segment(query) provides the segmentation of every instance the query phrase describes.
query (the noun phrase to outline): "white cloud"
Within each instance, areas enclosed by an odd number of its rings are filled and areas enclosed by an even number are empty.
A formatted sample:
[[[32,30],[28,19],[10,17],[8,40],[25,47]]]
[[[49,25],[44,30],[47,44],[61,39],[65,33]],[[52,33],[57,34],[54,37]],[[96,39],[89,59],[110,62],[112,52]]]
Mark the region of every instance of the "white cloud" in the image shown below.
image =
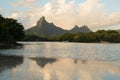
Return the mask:
[[[1,8],[0,9],[0,14],[2,14],[4,10]]]
[[[0,12],[4,9],[0,8]]]
[[[23,0],[21,1],[17,1],[19,2],[15,4],[18,5],[30,7],[28,6],[33,5],[34,9],[32,9],[29,11],[27,11],[19,13],[19,16],[17,13],[13,13],[12,12],[11,17],[15,18],[19,17],[18,18],[22,20],[20,20],[25,26],[27,28],[32,26],[35,25],[36,21],[42,16],[45,16],[48,21],[51,22],[55,23],[56,25],[61,27],[65,29],[69,29],[73,27],[75,25],[80,25],[78,26],[84,25],[88,25],[91,29],[96,28],[101,26],[114,24],[120,22],[120,13],[116,12],[111,13],[111,14],[107,12],[107,11],[104,6],[100,1],[101,0],[87,0],[77,5],[76,5],[75,1],[77,0],[72,0],[68,2],[65,1],[67,0],[53,0],[46,3],[45,5],[41,6],[35,6],[35,0],[27,0],[23,1]],[[23,3],[24,1],[24,5]],[[31,4],[28,4],[29,3]]]
[[[13,12],[15,13],[12,13],[10,17],[15,18],[13,19],[17,19],[19,14],[17,12]]]
[[[36,1],[37,0],[20,0],[14,3],[12,3],[9,5],[16,7],[31,7],[35,5]]]

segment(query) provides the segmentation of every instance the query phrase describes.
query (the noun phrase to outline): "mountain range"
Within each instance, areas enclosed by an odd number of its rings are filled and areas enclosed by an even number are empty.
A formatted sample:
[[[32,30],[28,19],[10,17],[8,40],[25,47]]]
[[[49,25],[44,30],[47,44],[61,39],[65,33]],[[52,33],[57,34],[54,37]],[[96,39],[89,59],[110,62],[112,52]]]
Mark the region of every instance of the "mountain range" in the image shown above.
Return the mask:
[[[80,27],[76,25],[75,26],[75,27],[70,30],[65,30],[59,27],[58,27],[52,23],[47,22],[44,16],[42,17],[38,20],[36,25],[31,28],[30,28],[26,30],[25,29],[25,34],[28,35],[35,35],[39,37],[44,37],[53,36],[57,36],[67,33],[73,33],[74,34],[79,32],[86,33],[92,32],[92,30],[91,30],[86,26],[85,25],[81,27]]]

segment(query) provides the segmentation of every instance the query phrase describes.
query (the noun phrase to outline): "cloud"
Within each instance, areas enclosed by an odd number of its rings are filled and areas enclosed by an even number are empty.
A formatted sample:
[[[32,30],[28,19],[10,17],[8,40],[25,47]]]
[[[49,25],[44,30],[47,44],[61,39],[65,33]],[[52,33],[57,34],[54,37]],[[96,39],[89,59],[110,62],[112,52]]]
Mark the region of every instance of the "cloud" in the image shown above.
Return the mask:
[[[17,19],[19,14],[17,12],[13,12],[10,17],[15,18],[13,19]]]
[[[30,7],[34,6],[37,0],[20,0],[14,3],[9,4],[14,7]]]
[[[92,29],[103,26],[108,25],[114,24],[120,22],[120,13],[118,12],[108,13],[108,10],[104,7],[103,3],[100,2],[100,0],[85,0],[84,2],[76,4],[76,0],[72,0],[68,2],[65,0],[52,0],[46,3],[45,5],[41,6],[41,5],[39,6],[35,5],[36,0],[27,0],[23,1],[19,1],[14,5],[12,6],[23,6],[30,7],[32,5],[33,8],[30,10],[25,11],[18,13],[13,13],[12,12],[11,17],[16,18],[18,17],[20,19],[21,17],[21,21],[27,29],[28,28],[34,25],[35,25],[36,21],[42,16],[45,16],[48,21],[51,22],[55,23],[56,25],[61,27],[65,29],[68,29],[73,28],[74,25],[79,25],[79,26],[83,25],[87,25]]]
[[[4,9],[0,8],[0,12]]]
[[[2,14],[4,10],[1,8],[0,9],[0,14]]]

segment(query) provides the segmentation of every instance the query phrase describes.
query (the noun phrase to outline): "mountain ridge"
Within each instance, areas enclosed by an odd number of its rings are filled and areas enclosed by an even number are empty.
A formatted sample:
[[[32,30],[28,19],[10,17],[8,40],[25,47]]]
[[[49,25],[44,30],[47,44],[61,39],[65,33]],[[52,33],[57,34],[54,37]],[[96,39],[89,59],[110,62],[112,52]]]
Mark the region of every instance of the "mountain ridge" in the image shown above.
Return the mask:
[[[69,32],[74,34],[75,33],[81,32],[84,33],[92,32],[92,30],[91,30],[85,25],[80,27],[76,25],[74,25],[76,26],[72,28]]]
[[[91,32],[93,32],[86,26],[84,26],[80,27],[76,25],[75,27],[70,30],[65,30],[57,26],[53,23],[51,23],[47,22],[44,16],[42,16],[37,22],[37,24],[31,28],[30,28],[26,30],[25,29],[25,34],[28,35],[35,35],[39,37],[46,37],[53,36],[57,36],[67,33],[75,33],[73,34],[80,32],[86,33]]]

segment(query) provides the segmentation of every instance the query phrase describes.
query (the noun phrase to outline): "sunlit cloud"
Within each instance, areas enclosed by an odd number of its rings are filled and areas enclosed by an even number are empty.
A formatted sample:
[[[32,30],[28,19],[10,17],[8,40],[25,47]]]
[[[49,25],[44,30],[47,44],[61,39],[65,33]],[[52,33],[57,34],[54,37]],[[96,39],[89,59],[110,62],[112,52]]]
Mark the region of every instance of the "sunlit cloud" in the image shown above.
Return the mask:
[[[35,6],[35,4],[37,0],[20,0],[13,3],[10,3],[11,6],[16,7],[30,7]]]
[[[41,6],[42,5],[37,6],[39,5],[35,4],[36,0],[27,0],[23,1],[19,1],[16,3],[14,3],[15,5],[12,4],[12,6],[18,6],[25,7],[23,6],[30,7],[30,6],[34,7],[29,10],[23,11],[16,13],[11,13],[11,15],[9,17],[21,19],[20,22],[22,22],[24,24],[25,28],[29,28],[35,25],[37,20],[39,20],[41,16],[45,16],[48,22],[52,22],[58,26],[63,28],[66,29],[70,29],[74,27],[74,25],[80,25],[78,26],[87,25],[92,29],[103,26],[114,24],[120,23],[120,12],[115,12],[109,13],[107,9],[105,8],[103,3],[99,0],[85,0],[84,2],[76,4],[76,0],[71,0],[68,2],[65,0],[51,0],[49,1],[45,4]]]
[[[1,7],[0,9],[0,14],[2,14],[3,13],[3,9]]]
[[[0,8],[0,12],[4,9]]]
[[[51,63],[47,60],[42,60],[39,58],[35,58],[37,59],[33,60],[29,58],[25,58],[24,61],[24,63],[20,65],[15,67],[10,70],[5,71],[4,73],[8,75],[2,76],[0,78],[1,80],[5,79],[6,80],[10,77],[10,79],[15,80],[20,80],[18,79],[27,80],[104,80],[105,77],[108,77],[113,79],[114,80],[118,80],[120,77],[120,65],[119,61],[112,61],[96,60],[86,60],[86,62],[78,58],[75,64],[75,59],[66,59],[68,58],[61,59],[63,58],[58,59],[52,63]],[[46,66],[42,67],[40,66],[44,64]],[[39,63],[44,63],[42,64],[37,64]],[[50,58],[46,58],[44,59],[48,59]]]

